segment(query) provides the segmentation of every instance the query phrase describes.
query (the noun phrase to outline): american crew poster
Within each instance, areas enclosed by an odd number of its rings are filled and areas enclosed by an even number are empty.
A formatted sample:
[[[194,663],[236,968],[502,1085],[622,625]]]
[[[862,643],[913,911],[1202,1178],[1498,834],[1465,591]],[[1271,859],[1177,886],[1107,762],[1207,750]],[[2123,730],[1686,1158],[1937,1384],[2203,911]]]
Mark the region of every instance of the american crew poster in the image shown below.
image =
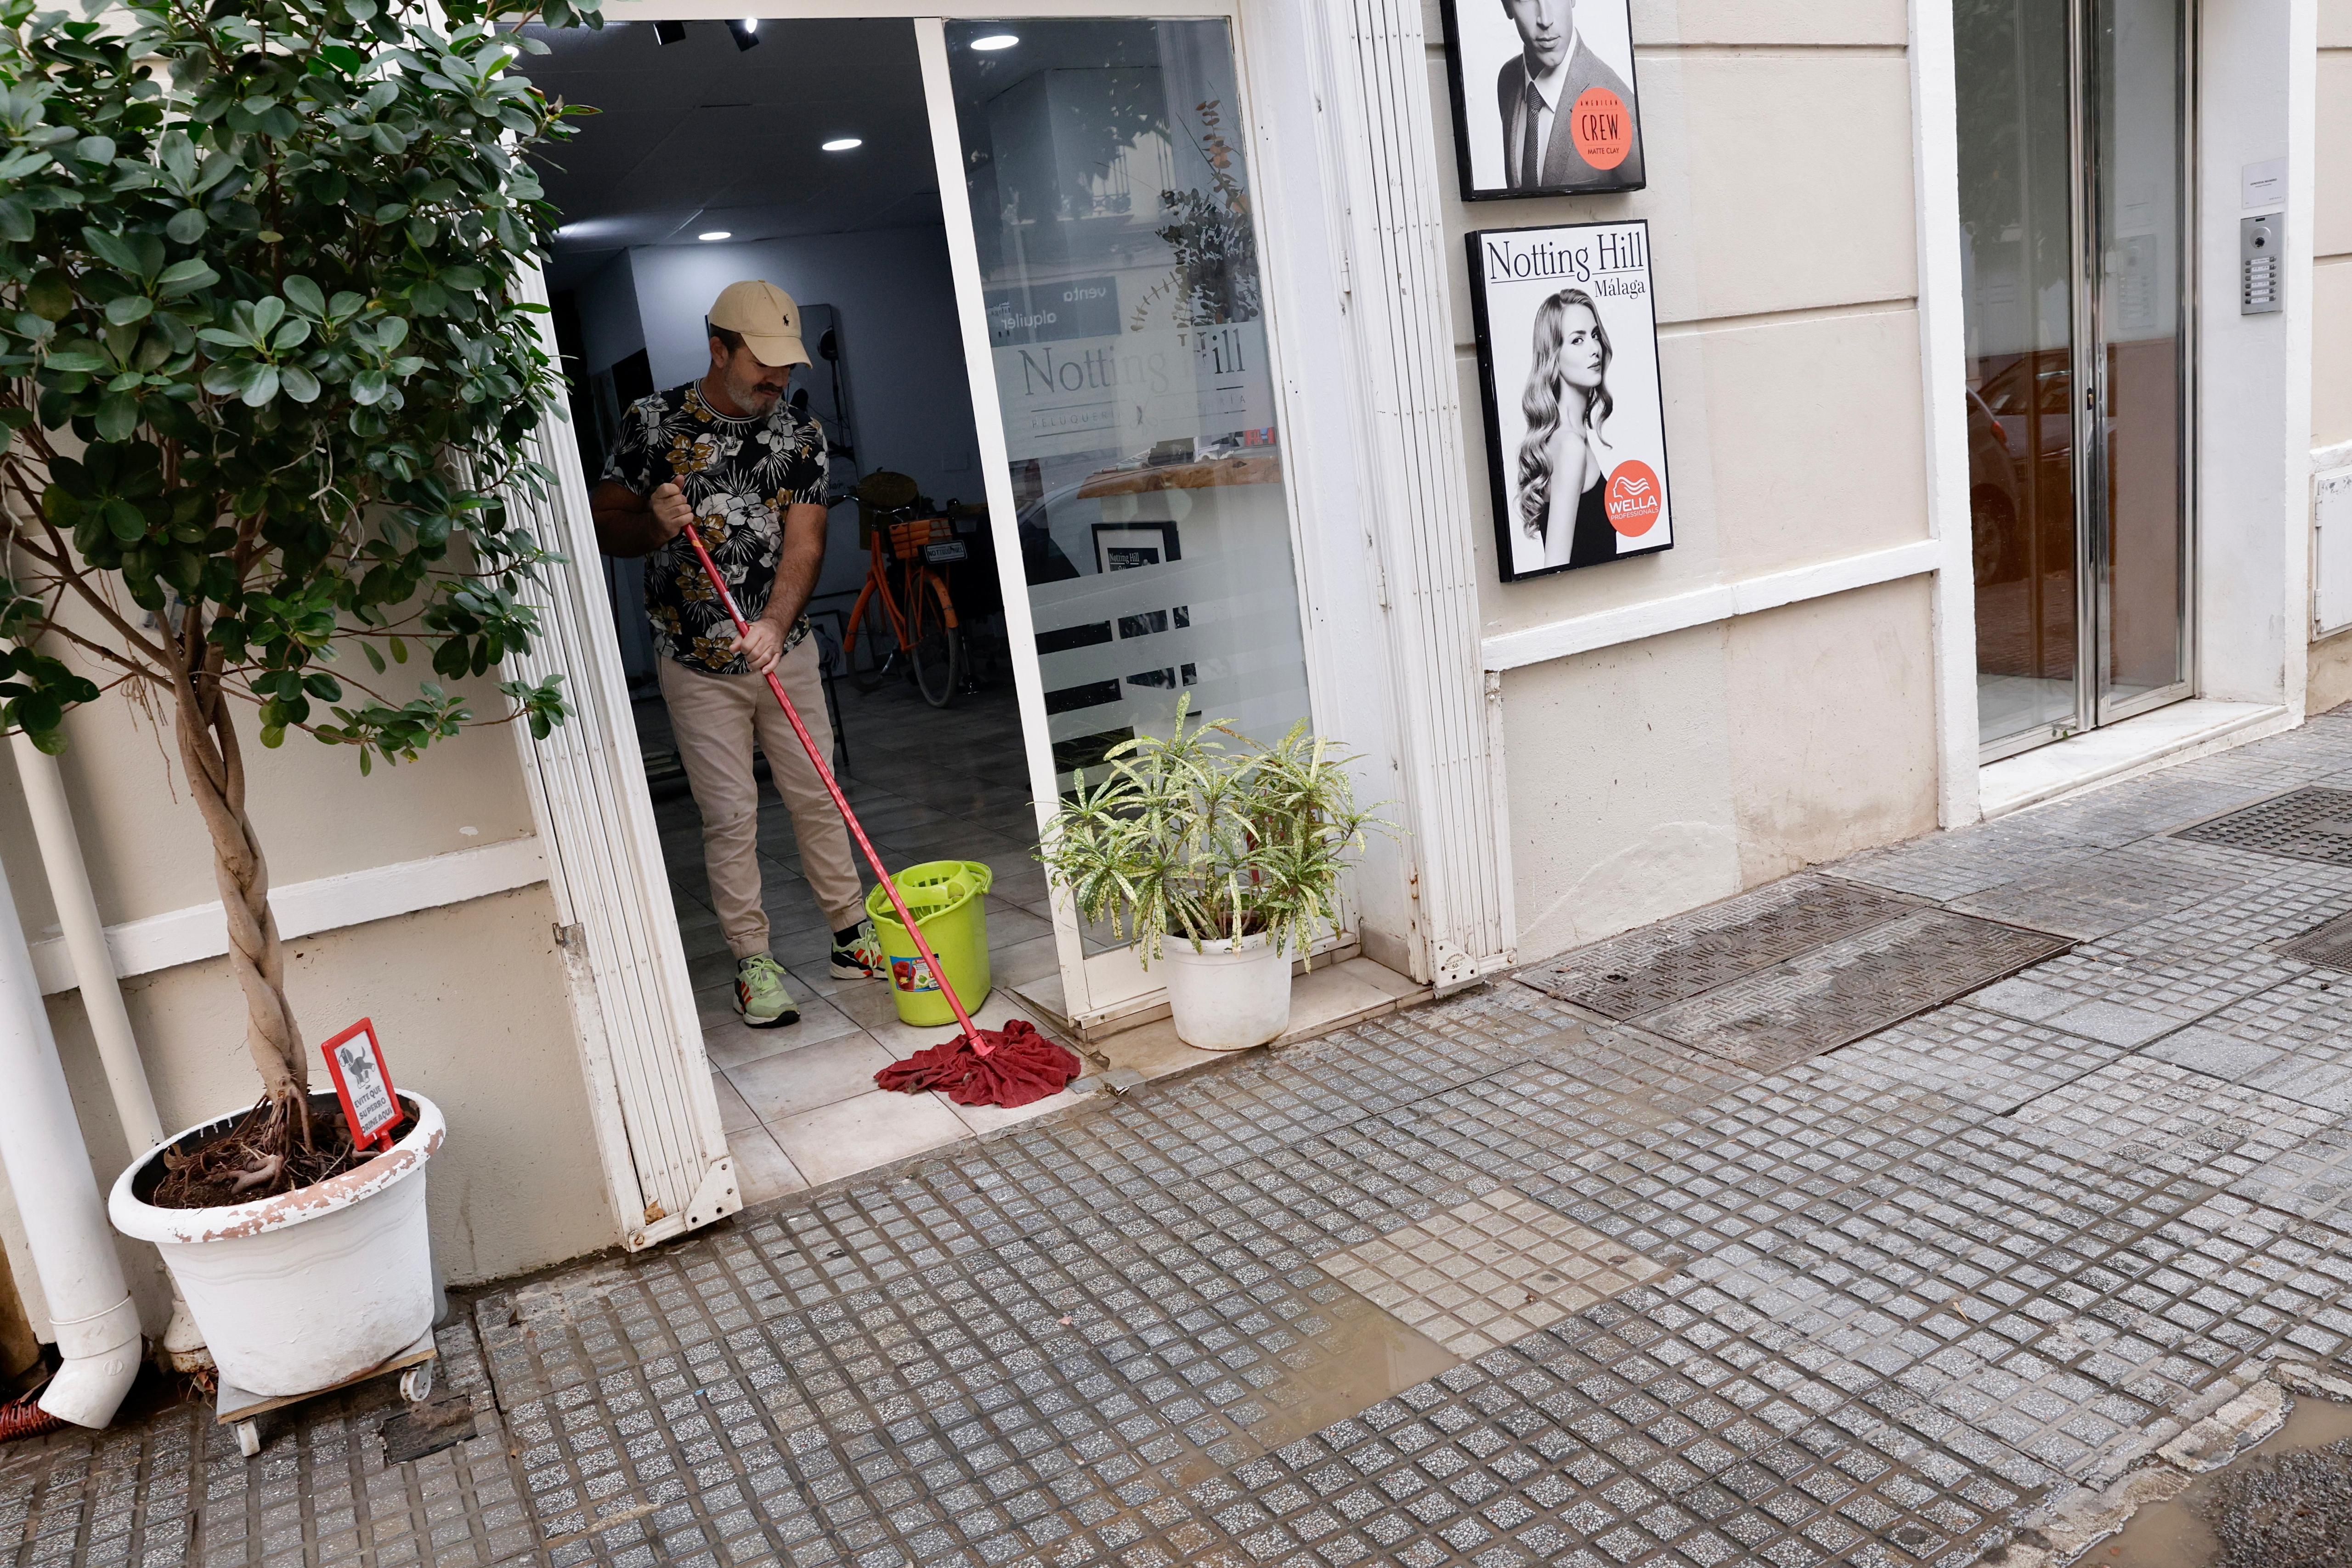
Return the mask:
[[[1467,200],[1639,190],[1646,184],[1627,0],[1441,0],[1463,196]]]
[[[1647,225],[1634,221],[1475,232],[1467,239],[1500,574],[1507,581],[1614,562],[1670,548],[1673,530]]]

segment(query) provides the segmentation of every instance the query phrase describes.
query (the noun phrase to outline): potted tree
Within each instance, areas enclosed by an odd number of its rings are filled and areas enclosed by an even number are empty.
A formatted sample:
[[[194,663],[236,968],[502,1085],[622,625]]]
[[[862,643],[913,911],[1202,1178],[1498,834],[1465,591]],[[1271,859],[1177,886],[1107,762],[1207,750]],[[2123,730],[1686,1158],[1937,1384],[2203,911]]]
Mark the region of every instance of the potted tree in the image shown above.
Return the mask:
[[[1142,965],[1165,958],[1170,1007],[1177,1035],[1194,1047],[1226,1052],[1268,1043],[1288,1027],[1292,964],[1318,930],[1335,921],[1339,879],[1376,819],[1355,805],[1346,767],[1355,760],[1300,721],[1271,747],[1244,738],[1228,721],[1189,721],[1189,696],[1180,700],[1171,735],[1141,735],[1111,748],[1101,782],[1089,787],[1083,771],[1045,834],[1038,857],[1086,921],[1107,922],[1115,935],[1131,939]]]
[[[261,1099],[137,1160],[112,1194],[117,1226],[160,1245],[227,1380],[258,1394],[303,1393],[363,1372],[420,1336],[432,1314],[422,1173],[444,1131],[434,1106],[412,1094],[389,1153],[355,1150],[329,1094],[311,1093],[303,1034],[288,999],[261,838],[246,810],[248,736],[273,749],[295,732],[351,751],[359,773],[411,759],[468,723],[523,721],[542,737],[566,712],[555,680],[500,685],[505,711],[480,718],[444,685],[394,668],[417,658],[440,681],[483,676],[538,629],[517,594],[551,557],[503,500],[551,478],[522,454],[562,384],[521,290],[549,216],[524,152],[564,130],[564,114],[513,71],[524,20],[592,21],[595,0],[134,0],[82,20],[0,1],[0,720],[53,754],[66,748],[65,713],[115,686],[169,710],[182,773],[209,836]]]

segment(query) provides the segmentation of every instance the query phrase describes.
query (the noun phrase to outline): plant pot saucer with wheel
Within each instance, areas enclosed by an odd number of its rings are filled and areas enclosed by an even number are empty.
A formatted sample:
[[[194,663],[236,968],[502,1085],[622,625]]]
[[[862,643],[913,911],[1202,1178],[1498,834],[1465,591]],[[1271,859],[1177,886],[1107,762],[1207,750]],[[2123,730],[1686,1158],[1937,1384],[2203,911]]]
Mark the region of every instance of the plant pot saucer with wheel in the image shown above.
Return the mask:
[[[107,1206],[117,1230],[156,1246],[213,1352],[223,1384],[265,1399],[280,1400],[322,1392],[371,1373],[428,1339],[437,1308],[425,1210],[426,1164],[446,1140],[446,1121],[425,1097],[403,1090],[408,1126],[391,1149],[322,1182],[262,1200],[200,1208],[160,1208],[147,1201],[163,1174],[163,1154],[192,1148],[234,1126],[247,1113],[242,1110],[188,1130],[133,1163],[115,1182]],[[333,1095],[310,1096],[313,1119],[341,1115]]]
[[[1290,1016],[1292,954],[1262,933],[1238,939],[1203,941],[1197,950],[1190,941],[1170,938],[1161,953],[1172,1024],[1180,1039],[1195,1049],[1216,1052],[1238,1051],[1270,1043],[1287,1030]]]

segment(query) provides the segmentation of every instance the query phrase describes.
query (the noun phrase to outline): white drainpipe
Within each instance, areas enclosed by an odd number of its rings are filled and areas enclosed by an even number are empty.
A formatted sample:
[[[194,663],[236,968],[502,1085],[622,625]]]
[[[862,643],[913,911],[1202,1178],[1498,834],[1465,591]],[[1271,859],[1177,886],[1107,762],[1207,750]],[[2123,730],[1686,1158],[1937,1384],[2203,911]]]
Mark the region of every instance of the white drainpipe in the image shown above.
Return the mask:
[[[47,1304],[63,1363],[39,1400],[40,1409],[89,1428],[109,1424],[136,1375],[142,1350],[140,1326],[63,1072],[5,868],[0,868],[0,1152]]]
[[[88,875],[59,763],[20,731],[12,738],[13,752],[84,1009],[127,1142],[135,1161],[165,1139]],[[162,1347],[173,1371],[194,1372],[212,1364],[202,1335],[165,1269],[165,1280],[172,1288],[172,1315]]]

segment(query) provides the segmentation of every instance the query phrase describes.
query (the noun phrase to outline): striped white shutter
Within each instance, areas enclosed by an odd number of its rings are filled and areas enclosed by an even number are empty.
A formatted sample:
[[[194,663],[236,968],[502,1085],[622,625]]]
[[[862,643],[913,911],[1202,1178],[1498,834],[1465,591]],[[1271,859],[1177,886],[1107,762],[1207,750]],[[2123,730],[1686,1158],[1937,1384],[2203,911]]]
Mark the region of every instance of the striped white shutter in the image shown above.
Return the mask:
[[[1454,174],[1439,169],[1430,91],[1430,58],[1420,0],[1324,0],[1331,107],[1324,159],[1346,175],[1343,233],[1351,283],[1349,309],[1367,480],[1363,489],[1386,580],[1407,809],[1431,981],[1443,992],[1510,964],[1516,942],[1501,764],[1500,689],[1481,669],[1477,583],[1441,192]]]
[[[545,842],[576,1025],[607,1184],[627,1248],[638,1249],[739,1210],[742,1199],[724,1137],[642,764],[576,442],[568,425],[550,419],[530,438],[530,454],[557,476],[550,499],[509,495],[509,505],[545,545],[569,558],[523,595],[539,614],[541,632],[530,657],[509,660],[510,677],[530,682],[560,671],[573,716],[543,742],[515,727],[541,834]],[[541,317],[542,342],[551,358],[558,353],[550,318]],[[527,296],[544,304],[544,279],[533,268]]]

